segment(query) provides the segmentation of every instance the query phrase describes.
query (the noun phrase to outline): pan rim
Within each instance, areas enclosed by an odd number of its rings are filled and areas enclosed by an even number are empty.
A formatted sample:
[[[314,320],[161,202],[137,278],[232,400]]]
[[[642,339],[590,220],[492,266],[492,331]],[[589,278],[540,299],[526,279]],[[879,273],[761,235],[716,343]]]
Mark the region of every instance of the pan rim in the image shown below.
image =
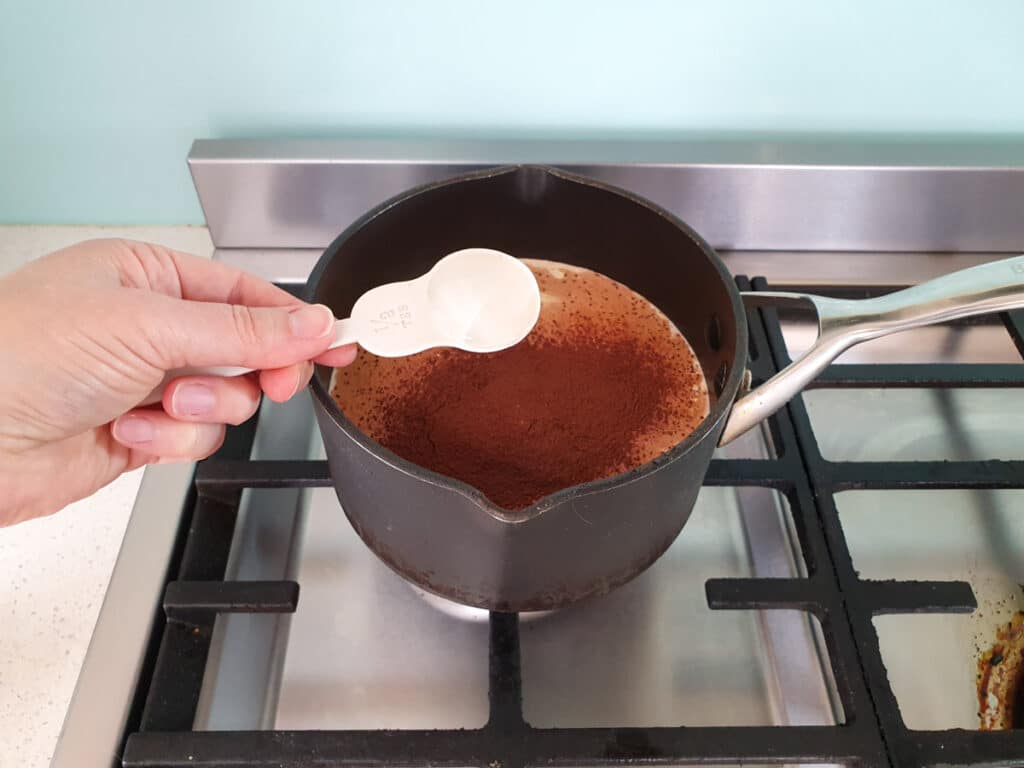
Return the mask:
[[[449,185],[535,169],[564,180],[615,194],[643,207],[667,220],[686,234],[712,264],[727,291],[735,321],[735,354],[719,398],[698,426],[681,441],[659,456],[626,472],[564,488],[547,495],[527,507],[515,510],[499,506],[476,487],[458,479],[429,469],[402,458],[360,430],[341,410],[320,378],[323,366],[319,366],[309,385],[316,401],[335,425],[356,445],[393,468],[416,479],[451,490],[470,500],[480,509],[503,523],[522,524],[564,504],[647,478],[686,455],[706,438],[717,434],[732,408],[746,370],[748,335],[746,316],[739,291],[721,259],[707,241],[677,216],[648,200],[625,190],[582,176],[544,165],[519,164],[502,166],[464,174],[412,188],[378,205],[353,222],[327,246],[308,278],[303,299],[313,302],[322,275],[343,245],[367,224],[408,199]]]

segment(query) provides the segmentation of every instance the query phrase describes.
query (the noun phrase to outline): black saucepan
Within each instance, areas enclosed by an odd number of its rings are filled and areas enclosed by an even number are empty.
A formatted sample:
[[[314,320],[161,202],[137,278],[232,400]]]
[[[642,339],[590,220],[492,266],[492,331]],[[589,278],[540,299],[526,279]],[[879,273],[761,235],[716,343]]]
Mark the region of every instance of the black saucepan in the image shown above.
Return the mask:
[[[815,297],[771,294],[771,301],[810,301],[819,312],[821,336],[811,353],[771,382],[737,400],[745,375],[747,332],[742,297],[718,256],[700,236],[668,212],[630,193],[546,167],[510,167],[460,177],[410,191],[380,206],[353,224],[328,247],[311,275],[307,299],[326,304],[344,318],[360,294],[380,284],[417,277],[447,253],[468,247],[489,247],[520,257],[552,260],[588,268],[620,281],[658,306],[688,338],[700,361],[711,397],[710,414],[691,435],[661,457],[623,475],[564,489],[519,512],[499,508],[474,487],[403,460],[358,430],[337,407],[329,392],[331,369],[319,367],[312,383],[315,407],[338,497],[351,523],[367,545],[396,572],[426,590],[464,604],[499,611],[548,610],[622,585],[653,563],[675,539],[690,515],[714,449],[724,434],[729,440],[778,408],[848,346],[873,336],[957,315],[928,305],[928,285],[945,295],[953,294],[952,276],[895,295],[912,294],[903,301],[836,302]],[[1007,308],[991,300],[992,292],[966,297],[960,290],[959,315]],[[986,278],[1005,288],[1012,268]],[[1020,272],[1013,281],[1020,295]]]

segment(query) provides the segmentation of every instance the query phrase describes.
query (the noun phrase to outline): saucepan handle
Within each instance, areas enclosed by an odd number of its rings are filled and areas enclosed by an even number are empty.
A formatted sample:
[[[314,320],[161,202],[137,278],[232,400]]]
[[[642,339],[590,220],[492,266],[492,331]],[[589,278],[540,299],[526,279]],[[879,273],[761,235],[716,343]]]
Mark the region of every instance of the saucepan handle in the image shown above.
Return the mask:
[[[752,292],[742,294],[747,306],[811,305],[818,313],[818,338],[805,355],[753,390],[744,394],[734,403],[720,441],[720,446],[729,443],[777,411],[815,379],[840,354],[856,344],[896,332],[973,315],[992,313],[1024,307],[1024,255],[958,271],[897,292],[866,300],[843,300],[798,293]]]

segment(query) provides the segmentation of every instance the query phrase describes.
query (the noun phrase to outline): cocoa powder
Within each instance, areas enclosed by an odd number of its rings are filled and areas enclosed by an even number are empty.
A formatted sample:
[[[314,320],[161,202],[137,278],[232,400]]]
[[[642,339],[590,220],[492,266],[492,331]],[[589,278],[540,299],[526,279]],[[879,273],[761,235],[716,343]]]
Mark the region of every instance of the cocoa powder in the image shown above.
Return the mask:
[[[475,486],[499,506],[518,510],[555,491],[627,471],[643,464],[675,445],[697,426],[707,413],[708,400],[702,372],[687,342],[661,314],[643,298],[604,276],[543,262],[528,262],[538,277],[544,299],[539,324],[525,341],[508,350],[482,355],[444,348],[400,360],[376,358],[363,352],[353,367],[336,372],[334,394],[343,411],[365,432],[402,458]]]

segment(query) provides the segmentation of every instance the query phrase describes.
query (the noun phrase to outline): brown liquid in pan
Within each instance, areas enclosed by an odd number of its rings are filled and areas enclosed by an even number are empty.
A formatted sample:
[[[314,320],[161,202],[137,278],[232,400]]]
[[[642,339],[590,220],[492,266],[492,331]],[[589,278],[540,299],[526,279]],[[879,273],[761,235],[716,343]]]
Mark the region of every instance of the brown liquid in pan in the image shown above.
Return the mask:
[[[599,273],[554,262],[528,260],[543,293],[539,323],[522,343],[498,353],[480,354],[441,348],[402,358],[380,358],[361,350],[353,365],[334,371],[331,392],[344,414],[366,434],[406,460],[471,484],[499,506],[518,510],[560,489],[622,473],[651,461],[683,440],[709,413],[709,400],[704,376],[689,343],[658,309],[637,293]]]

